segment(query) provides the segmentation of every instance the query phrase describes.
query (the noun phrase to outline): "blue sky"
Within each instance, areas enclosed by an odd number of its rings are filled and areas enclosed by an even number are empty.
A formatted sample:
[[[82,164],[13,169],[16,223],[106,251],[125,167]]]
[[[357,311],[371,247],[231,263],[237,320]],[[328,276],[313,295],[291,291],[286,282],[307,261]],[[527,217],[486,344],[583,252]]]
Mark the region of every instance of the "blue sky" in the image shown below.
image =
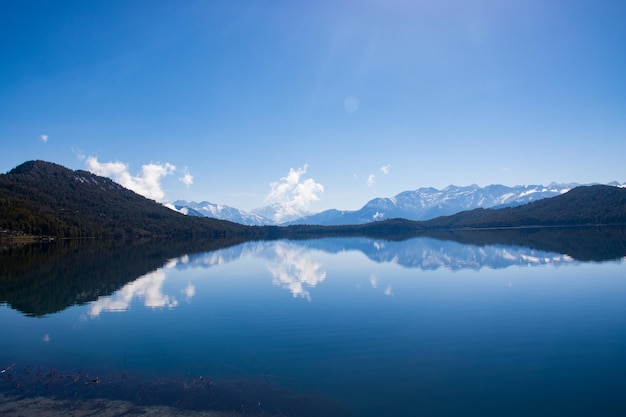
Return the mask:
[[[28,160],[41,159],[110,176],[160,201],[206,200],[248,210],[282,199],[316,212],[328,208],[357,209],[374,197],[390,196],[418,187],[499,183],[504,185],[626,181],[626,1],[525,0],[359,1],[27,1],[3,2],[0,23],[0,173]]]

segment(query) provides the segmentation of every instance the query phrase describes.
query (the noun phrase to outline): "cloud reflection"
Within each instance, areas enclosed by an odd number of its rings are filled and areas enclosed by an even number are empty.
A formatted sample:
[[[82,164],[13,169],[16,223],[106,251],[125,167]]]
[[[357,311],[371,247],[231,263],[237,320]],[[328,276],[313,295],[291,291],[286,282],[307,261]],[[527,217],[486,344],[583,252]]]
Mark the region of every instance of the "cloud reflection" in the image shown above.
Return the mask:
[[[163,285],[168,273],[190,269],[204,269],[217,267],[246,258],[263,259],[272,279],[273,284],[289,291],[293,297],[311,301],[310,290],[324,281],[327,275],[324,265],[316,258],[324,254],[334,255],[347,252],[360,252],[375,263],[393,264],[410,269],[433,270],[444,268],[452,270],[489,268],[496,269],[518,266],[527,267],[531,266],[575,264],[579,262],[567,255],[515,246],[496,245],[476,246],[427,238],[418,238],[399,242],[393,241],[373,240],[365,238],[339,238],[305,241],[267,241],[249,242],[215,251],[191,254],[168,260],[161,269],[151,272],[128,284],[111,296],[101,298],[90,305],[89,312],[90,317],[98,317],[103,311],[116,312],[129,310],[134,299],[142,301],[145,307],[156,308],[172,308],[178,305],[176,296],[163,294]],[[382,282],[375,272],[369,275],[369,285],[389,296],[395,295],[392,286]],[[190,282],[176,289],[179,298],[189,303],[196,294],[196,286]]]
[[[311,251],[304,247],[300,246],[277,243],[274,248],[274,264],[267,267],[273,276],[273,283],[289,290],[294,297],[304,298],[310,301],[311,299],[309,292],[305,287],[313,288],[326,278],[326,274],[321,265],[311,259]]]
[[[102,311],[115,312],[126,311],[134,298],[143,299],[145,307],[160,308],[164,307],[171,308],[177,305],[178,301],[174,298],[163,294],[162,287],[163,283],[166,278],[165,269],[159,269],[159,270],[149,273],[126,285],[112,296],[101,298],[91,304],[89,311],[90,317],[98,317]]]
[[[376,276],[375,275],[371,275],[370,278],[370,283],[372,287],[372,288],[376,289],[378,286],[378,280]]]
[[[189,283],[186,288],[182,290],[182,293],[186,296],[186,300],[188,303],[195,294],[195,287],[193,284]]]

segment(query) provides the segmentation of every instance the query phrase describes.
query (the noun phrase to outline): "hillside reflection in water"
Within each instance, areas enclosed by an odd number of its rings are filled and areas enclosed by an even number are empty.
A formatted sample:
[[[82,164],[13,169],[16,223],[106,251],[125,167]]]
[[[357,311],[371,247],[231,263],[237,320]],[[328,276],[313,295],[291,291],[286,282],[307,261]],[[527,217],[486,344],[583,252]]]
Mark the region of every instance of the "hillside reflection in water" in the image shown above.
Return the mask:
[[[502,244],[515,239],[498,233],[462,234],[445,238],[422,237],[399,241],[363,238],[229,242],[204,248],[183,242],[139,242],[123,247],[90,243],[14,248],[0,253],[4,266],[0,282],[0,315],[4,337],[0,339],[0,391],[21,397],[44,396],[74,400],[94,398],[121,399],[136,403],[174,406],[187,410],[218,410],[249,414],[302,416],[455,415],[508,416],[591,414],[618,417],[626,412],[623,375],[626,370],[626,267],[623,231],[607,233],[613,238],[601,243],[576,230],[573,238],[558,231],[559,241],[547,241],[534,233],[518,232],[526,238],[518,244]],[[567,248],[561,252],[543,248]]]
[[[261,241],[249,242],[230,248],[204,253],[187,255],[168,261],[162,268],[149,273],[126,285],[111,297],[103,297],[90,304],[89,314],[93,317],[104,311],[125,311],[134,299],[140,301],[145,307],[160,308],[174,308],[182,294],[163,294],[163,284],[172,270],[204,269],[242,260],[249,257],[263,259],[272,278],[272,283],[290,292],[293,297],[311,300],[310,291],[326,279],[327,274],[323,263],[315,258],[316,252],[335,254],[342,252],[353,252],[363,254],[373,262],[396,264],[403,267],[430,270],[442,268],[453,270],[468,269],[479,270],[483,268],[495,269],[516,266],[525,267],[575,265],[580,263],[567,255],[545,252],[522,247],[492,246],[480,247],[426,238],[419,238],[397,242],[356,238],[310,241]],[[190,302],[195,293],[195,286],[190,283],[180,291],[184,296],[184,301]],[[373,288],[378,287],[378,278],[372,273],[369,282]],[[388,285],[384,290],[389,296],[393,289]]]

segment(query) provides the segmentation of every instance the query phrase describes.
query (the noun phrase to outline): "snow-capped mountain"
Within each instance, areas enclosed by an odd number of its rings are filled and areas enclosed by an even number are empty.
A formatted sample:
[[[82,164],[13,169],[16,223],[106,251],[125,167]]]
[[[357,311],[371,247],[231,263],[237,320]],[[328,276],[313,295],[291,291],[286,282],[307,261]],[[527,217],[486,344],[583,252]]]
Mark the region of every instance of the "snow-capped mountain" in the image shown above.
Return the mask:
[[[189,215],[196,215],[230,221],[247,225],[270,225],[275,223],[272,220],[256,214],[246,212],[229,206],[211,203],[206,201],[198,202],[189,202],[182,200],[178,200],[173,203],[177,210]]]
[[[251,213],[269,220],[273,224],[283,224],[294,221],[312,213],[303,211],[291,206],[289,206],[282,204],[276,203],[252,210]]]
[[[552,183],[547,186],[539,185],[514,186],[492,185],[481,187],[477,185],[463,186],[451,185],[442,190],[430,187],[421,188],[410,191],[405,191],[389,198],[374,198],[357,211],[348,211],[332,209],[315,214],[306,215],[302,212],[288,211],[280,204],[271,205],[254,210],[250,213],[227,206],[204,202],[199,203],[180,201],[173,202],[177,209],[190,215],[200,215],[250,225],[278,225],[300,224],[323,225],[362,224],[374,221],[392,218],[404,218],[412,220],[426,220],[477,208],[496,208],[520,205],[546,198],[558,196],[580,185],[575,183],[563,184]],[[607,185],[626,187],[626,183],[611,182]]]
[[[296,210],[296,209],[279,204],[273,204],[253,210],[249,212],[225,205],[216,204],[204,201],[198,203],[193,201],[178,200],[168,205],[173,206],[178,211],[184,214],[192,216],[201,216],[230,221],[242,224],[256,226],[285,224],[289,222],[296,221],[311,213]]]
[[[552,184],[548,186],[534,185],[509,187],[502,185],[491,185],[484,187],[473,185],[463,187],[451,185],[442,190],[434,188],[420,188],[416,190],[402,192],[391,198],[376,198],[370,201],[359,210],[345,212],[327,211],[300,219],[290,224],[318,224],[322,225],[361,224],[391,218],[404,218],[412,220],[426,220],[441,216],[454,214],[463,211],[478,208],[493,208],[520,205],[545,198],[553,197],[564,193],[579,184]]]

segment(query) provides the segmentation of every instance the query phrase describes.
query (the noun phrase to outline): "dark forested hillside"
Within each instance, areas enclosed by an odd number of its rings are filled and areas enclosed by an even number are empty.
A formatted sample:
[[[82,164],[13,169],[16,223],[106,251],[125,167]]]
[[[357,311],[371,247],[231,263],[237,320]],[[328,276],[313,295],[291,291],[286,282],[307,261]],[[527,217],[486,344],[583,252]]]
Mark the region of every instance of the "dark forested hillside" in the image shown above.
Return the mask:
[[[123,286],[143,275],[162,267],[167,261],[190,253],[216,250],[240,243],[244,238],[235,237],[222,239],[178,239],[174,238],[160,239],[136,239],[129,241],[84,239],[67,240],[0,248],[0,304],[5,303],[28,316],[40,316],[57,312],[75,304],[82,304],[109,295]]]
[[[73,171],[56,164],[40,161],[29,161],[0,176],[0,232],[67,237],[189,236],[207,236],[292,237],[319,237],[333,235],[368,235],[387,238],[404,238],[430,230],[543,226],[561,226],[626,224],[626,188],[600,185],[578,187],[562,195],[511,208],[495,209],[477,209],[423,222],[394,219],[360,225],[326,227],[322,226],[252,227],[210,218],[185,216],[122,187],[109,179],[80,170]]]
[[[83,237],[106,236],[112,237],[133,236],[158,236],[189,235],[218,236],[253,233],[252,229],[238,224],[207,218],[187,217],[139,195],[106,178],[98,176],[82,170],[74,171],[53,163],[38,161],[29,161],[0,176],[0,230],[36,235],[47,235],[59,237]]]

